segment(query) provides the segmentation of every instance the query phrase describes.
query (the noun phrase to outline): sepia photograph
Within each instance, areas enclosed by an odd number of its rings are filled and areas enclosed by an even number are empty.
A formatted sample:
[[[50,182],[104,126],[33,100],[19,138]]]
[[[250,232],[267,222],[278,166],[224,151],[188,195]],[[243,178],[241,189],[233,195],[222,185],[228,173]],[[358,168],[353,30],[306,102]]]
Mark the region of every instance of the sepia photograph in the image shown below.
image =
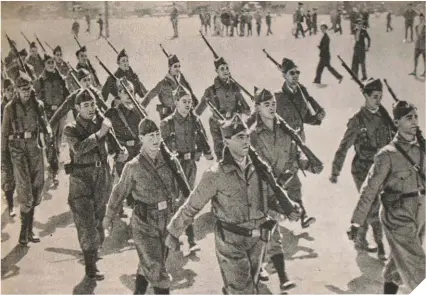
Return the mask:
[[[424,294],[419,286],[426,278],[425,212],[425,110],[426,104],[425,1],[1,1],[1,294]]]

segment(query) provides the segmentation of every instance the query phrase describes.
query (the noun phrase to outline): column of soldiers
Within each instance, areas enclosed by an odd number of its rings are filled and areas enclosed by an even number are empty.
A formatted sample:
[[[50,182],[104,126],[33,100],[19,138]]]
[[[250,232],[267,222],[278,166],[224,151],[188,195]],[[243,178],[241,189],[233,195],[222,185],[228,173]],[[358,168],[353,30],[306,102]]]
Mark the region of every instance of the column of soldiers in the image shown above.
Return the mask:
[[[124,198],[133,210],[131,222],[132,234],[140,261],[137,270],[135,294],[144,294],[150,283],[156,294],[170,294],[171,278],[165,265],[170,250],[179,249],[179,237],[185,230],[191,251],[198,251],[192,224],[195,217],[210,200],[216,221],[215,234],[216,253],[223,280],[223,293],[228,294],[257,293],[262,266],[269,256],[279,278],[280,289],[284,291],[294,287],[286,271],[280,233],[276,223],[282,214],[292,221],[300,220],[303,229],[315,223],[315,218],[309,217],[303,204],[299,170],[320,174],[323,168],[302,156],[290,134],[296,133],[305,141],[304,124],[320,125],[325,116],[325,111],[299,82],[300,72],[295,62],[285,57],[280,66],[285,81],[280,92],[273,94],[267,90],[256,91],[254,98],[255,110],[252,114],[238,84],[231,77],[228,63],[221,57],[215,58],[214,65],[217,75],[212,86],[208,87],[198,105],[190,86],[180,70],[180,62],[176,55],[168,55],[168,73],[152,90],[147,91],[129,65],[127,53],[123,50],[117,56],[118,71],[108,78],[100,94],[96,73],[87,58],[87,49],[83,46],[76,53],[79,62],[74,73],[65,69],[61,47],[55,47],[54,57],[44,54],[43,70],[35,80],[30,66],[22,68],[16,60],[16,53],[10,54],[10,80],[3,81],[7,102],[2,115],[2,188],[6,193],[10,215],[13,215],[13,193],[15,186],[22,220],[19,242],[23,246],[40,240],[33,230],[34,210],[41,201],[44,178],[43,150],[40,139],[44,132],[40,126],[52,126],[53,143],[46,150],[53,180],[57,174],[58,153],[62,131],[69,146],[71,162],[65,165],[66,173],[70,175],[68,202],[75,222],[80,246],[83,252],[87,277],[97,280],[105,279],[96,264],[106,231],[111,228],[115,215],[120,212]],[[424,138],[416,137],[418,130],[417,114],[414,106],[404,101],[396,104],[393,113],[397,130],[396,136],[379,110],[383,90],[380,80],[367,81],[364,87],[365,106],[349,121],[347,130],[336,154],[330,181],[336,182],[348,149],[354,144],[356,153],[352,166],[352,173],[361,197],[355,210],[349,234],[358,249],[377,252],[380,259],[386,259],[383,245],[382,223],[391,248],[390,259],[385,269],[385,293],[395,293],[401,283],[413,290],[424,277],[424,252],[421,245],[424,234],[424,214],[418,207],[424,205]],[[206,135],[199,117],[208,106],[214,110],[209,123],[217,163],[204,172],[199,183],[195,186],[197,163],[201,155],[212,161],[212,149],[200,138]],[[161,101],[157,108],[161,120],[160,127],[150,118],[143,118],[136,109],[146,107],[156,95]],[[107,160],[109,154],[114,155],[115,166],[120,179],[112,189],[112,172]],[[373,229],[377,249],[369,248],[365,238],[369,224]],[[189,196],[184,194],[176,173],[180,168],[191,191]],[[272,172],[274,183],[267,178],[258,161],[257,154]],[[74,121],[64,127],[64,117],[70,109],[74,111]],[[400,146],[417,164],[415,171],[400,150]],[[105,102],[111,93],[114,105],[108,111]],[[276,191],[277,186],[284,193],[287,207]],[[169,162],[162,144],[174,155]],[[384,209],[379,220],[379,194]],[[134,95],[141,97],[141,104],[135,106]],[[57,150],[55,157],[49,158],[50,149]],[[62,74],[77,81],[66,81]],[[289,125],[287,130],[282,128],[283,122]],[[246,124],[243,117],[251,115]],[[411,239],[406,240],[407,228]],[[70,90],[72,82],[76,89]]]

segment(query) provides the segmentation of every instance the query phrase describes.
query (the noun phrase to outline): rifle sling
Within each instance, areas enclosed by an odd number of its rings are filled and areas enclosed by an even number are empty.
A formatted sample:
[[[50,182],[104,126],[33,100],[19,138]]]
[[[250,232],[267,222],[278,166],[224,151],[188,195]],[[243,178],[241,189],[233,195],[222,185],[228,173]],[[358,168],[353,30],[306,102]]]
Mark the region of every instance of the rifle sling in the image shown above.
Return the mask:
[[[130,133],[133,138],[137,139],[138,137],[133,131],[130,127],[126,119],[126,118],[121,110],[119,106],[116,109],[119,117],[123,123]]]
[[[399,144],[395,142],[394,144],[396,148],[407,160],[413,167],[423,181],[425,181],[425,176],[422,171],[423,165],[422,163],[424,158],[424,152],[422,151],[420,151],[421,166],[416,165],[414,161],[407,153]]]

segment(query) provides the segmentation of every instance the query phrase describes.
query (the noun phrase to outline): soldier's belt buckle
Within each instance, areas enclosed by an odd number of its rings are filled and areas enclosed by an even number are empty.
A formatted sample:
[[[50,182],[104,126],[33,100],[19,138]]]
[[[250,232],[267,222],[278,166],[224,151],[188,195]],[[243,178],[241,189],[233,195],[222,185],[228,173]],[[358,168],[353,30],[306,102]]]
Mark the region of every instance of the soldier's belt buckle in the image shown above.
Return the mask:
[[[32,138],[32,133],[27,131],[25,132],[24,133],[24,139],[28,139]]]
[[[95,167],[99,168],[100,167],[102,166],[102,162],[100,161],[96,161],[95,163]]]
[[[259,230],[252,230],[251,232],[251,236],[254,237],[260,237],[261,235],[261,231]]]
[[[158,206],[158,210],[161,210],[159,211],[166,209],[167,207],[167,201],[161,201],[163,202],[159,202],[157,206]]]
[[[58,106],[56,105],[52,105],[51,108],[51,110],[57,110],[58,108]]]
[[[232,113],[231,112],[227,112],[225,115],[226,119],[230,119],[232,117]]]
[[[191,158],[191,153],[188,153],[184,154],[184,158],[183,156],[184,160],[190,160]]]
[[[135,140],[130,140],[126,142],[126,145],[129,146],[134,146],[135,144]]]

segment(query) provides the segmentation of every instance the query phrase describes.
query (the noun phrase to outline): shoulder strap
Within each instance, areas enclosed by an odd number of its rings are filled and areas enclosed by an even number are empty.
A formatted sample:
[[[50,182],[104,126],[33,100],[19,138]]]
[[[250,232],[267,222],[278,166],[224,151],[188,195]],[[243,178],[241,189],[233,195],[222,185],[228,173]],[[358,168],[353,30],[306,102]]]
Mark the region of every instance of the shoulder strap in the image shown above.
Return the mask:
[[[394,142],[394,145],[399,152],[403,155],[412,166],[413,168],[418,174],[423,181],[425,181],[425,176],[421,169],[407,153],[398,143]],[[421,159],[423,158],[422,154],[425,152],[421,151],[420,150],[421,155]]]
[[[119,117],[132,136],[133,138],[137,138],[137,136],[130,127],[128,123],[126,118],[123,113],[118,106],[116,109]]]

